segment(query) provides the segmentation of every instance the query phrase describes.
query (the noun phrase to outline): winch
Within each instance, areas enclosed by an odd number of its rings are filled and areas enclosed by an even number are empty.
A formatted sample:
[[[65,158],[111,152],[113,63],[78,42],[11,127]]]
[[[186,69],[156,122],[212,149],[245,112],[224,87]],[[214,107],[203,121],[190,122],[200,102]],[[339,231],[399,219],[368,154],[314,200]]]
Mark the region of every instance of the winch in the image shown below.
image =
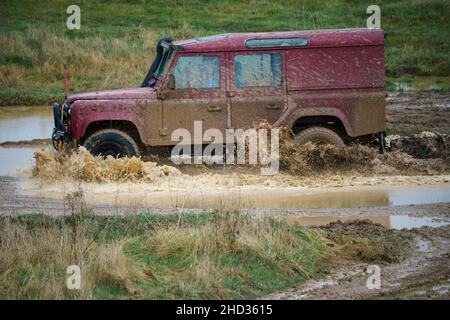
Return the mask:
[[[67,141],[70,141],[70,106],[66,103],[61,105],[58,103],[53,104],[54,123],[55,127],[54,127],[52,135],[52,142],[53,146],[56,151],[62,151],[64,143]]]

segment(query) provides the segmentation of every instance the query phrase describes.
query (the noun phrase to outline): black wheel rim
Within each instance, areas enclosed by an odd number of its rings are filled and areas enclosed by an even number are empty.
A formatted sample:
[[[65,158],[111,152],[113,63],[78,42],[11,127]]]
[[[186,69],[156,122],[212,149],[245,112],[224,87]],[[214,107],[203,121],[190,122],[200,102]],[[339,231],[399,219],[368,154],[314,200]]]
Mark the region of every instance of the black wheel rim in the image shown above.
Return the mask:
[[[122,146],[113,142],[104,142],[95,148],[94,152],[94,155],[100,155],[104,157],[111,156],[115,158],[119,157],[123,157],[128,155],[125,148]]]

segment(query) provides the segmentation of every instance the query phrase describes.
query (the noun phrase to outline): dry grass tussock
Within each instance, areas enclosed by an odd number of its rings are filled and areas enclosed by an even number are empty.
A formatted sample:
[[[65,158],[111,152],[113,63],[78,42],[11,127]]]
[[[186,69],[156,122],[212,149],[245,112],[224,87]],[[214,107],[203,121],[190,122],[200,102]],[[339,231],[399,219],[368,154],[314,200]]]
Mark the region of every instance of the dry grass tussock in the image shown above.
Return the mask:
[[[252,217],[231,211],[232,212],[218,212],[210,223],[199,226],[189,226],[179,227],[172,225],[165,228],[158,228],[149,235],[139,251],[143,256],[152,255],[159,261],[168,261],[176,259],[184,261],[190,265],[181,273],[166,273],[160,281],[170,282],[182,292],[188,289],[182,287],[189,278],[201,288],[214,288],[217,294],[215,298],[229,298],[231,293],[223,280],[229,277],[250,282],[255,280],[249,277],[247,268],[252,268],[251,262],[259,263],[263,266],[270,265],[284,275],[303,279],[307,279],[326,269],[325,262],[328,256],[328,252],[319,233],[306,231],[299,228],[291,228],[280,220],[268,218]],[[237,257],[242,261],[236,264],[230,262]],[[208,298],[209,293],[205,293],[204,298]]]
[[[110,243],[103,243],[99,241],[99,234],[93,234],[88,215],[90,214],[81,203],[81,197],[75,193],[70,201],[77,201],[76,205],[70,204],[74,210],[69,218],[61,224],[44,215],[38,224],[30,224],[13,217],[5,217],[0,220],[0,271],[0,296],[15,299],[80,299],[91,299],[96,297],[96,290],[103,286],[112,286],[130,294],[134,294],[133,281],[142,276],[133,269],[133,262],[122,252],[126,241],[121,240]],[[65,271],[69,265],[78,265],[81,270],[81,290],[69,290],[65,282],[69,276]]]

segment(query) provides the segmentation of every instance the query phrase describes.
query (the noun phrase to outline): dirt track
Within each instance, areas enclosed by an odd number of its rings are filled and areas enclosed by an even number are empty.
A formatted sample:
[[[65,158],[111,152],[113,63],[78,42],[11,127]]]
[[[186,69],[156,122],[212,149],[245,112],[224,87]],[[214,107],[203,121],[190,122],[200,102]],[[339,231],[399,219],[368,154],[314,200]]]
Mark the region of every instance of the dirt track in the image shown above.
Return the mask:
[[[265,297],[263,299],[358,299],[450,299],[450,226],[437,228],[430,228],[426,227],[414,230],[416,247],[406,259],[399,263],[379,265],[380,269],[381,287],[377,289],[367,289],[367,281],[370,275],[366,271],[369,264],[356,264],[346,265],[336,272],[325,278],[317,280],[310,280],[298,287],[278,293],[272,294]]]

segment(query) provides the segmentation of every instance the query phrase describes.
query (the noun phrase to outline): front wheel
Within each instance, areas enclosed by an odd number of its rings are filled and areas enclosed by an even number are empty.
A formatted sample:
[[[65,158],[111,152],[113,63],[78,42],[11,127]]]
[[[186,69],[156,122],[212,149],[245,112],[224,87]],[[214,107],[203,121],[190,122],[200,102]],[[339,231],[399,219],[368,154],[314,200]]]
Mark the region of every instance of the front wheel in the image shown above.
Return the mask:
[[[342,138],[334,131],[330,129],[323,127],[311,127],[297,133],[295,140],[300,144],[304,144],[308,142],[319,144],[329,144],[339,146],[344,146],[345,144]]]
[[[126,157],[139,156],[139,150],[138,146],[132,137],[126,133],[122,131],[114,129],[105,129],[97,132],[93,134],[84,142],[83,146],[92,154],[96,156],[100,155],[105,157],[110,155],[116,158],[119,157]]]

